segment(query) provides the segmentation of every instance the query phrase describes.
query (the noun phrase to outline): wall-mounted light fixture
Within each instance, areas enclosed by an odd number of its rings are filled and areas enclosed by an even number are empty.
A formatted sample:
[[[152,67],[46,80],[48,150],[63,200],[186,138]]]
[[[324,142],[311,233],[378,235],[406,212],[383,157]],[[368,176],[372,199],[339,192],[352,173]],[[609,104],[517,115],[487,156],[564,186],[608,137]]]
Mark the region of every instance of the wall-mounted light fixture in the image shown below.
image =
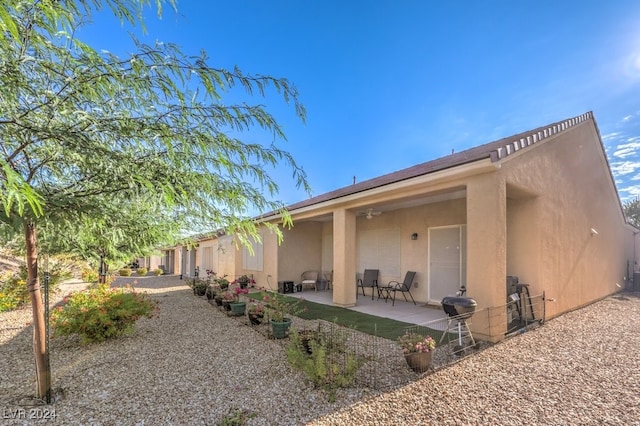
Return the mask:
[[[597,235],[598,235],[598,233],[596,229],[592,228],[591,229],[590,231],[592,236]]]
[[[411,240],[416,240],[418,239],[418,235],[417,233],[413,233],[411,236]]]

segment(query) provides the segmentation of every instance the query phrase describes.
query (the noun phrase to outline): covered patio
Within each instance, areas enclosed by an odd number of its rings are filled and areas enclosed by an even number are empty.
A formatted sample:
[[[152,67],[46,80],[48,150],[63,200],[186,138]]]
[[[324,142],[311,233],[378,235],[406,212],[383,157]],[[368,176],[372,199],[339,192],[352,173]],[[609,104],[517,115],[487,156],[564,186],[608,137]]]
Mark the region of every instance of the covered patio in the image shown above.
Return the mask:
[[[429,305],[418,302],[416,306],[411,302],[406,302],[400,295],[396,300],[393,306],[391,300],[378,299],[377,296],[372,300],[370,295],[363,296],[359,294],[356,305],[348,308],[355,311],[375,316],[386,318],[417,325],[439,321],[446,322],[447,316],[441,306]],[[306,291],[292,293],[287,295],[294,297],[301,298],[312,302],[334,306],[332,290],[322,291],[304,290]]]

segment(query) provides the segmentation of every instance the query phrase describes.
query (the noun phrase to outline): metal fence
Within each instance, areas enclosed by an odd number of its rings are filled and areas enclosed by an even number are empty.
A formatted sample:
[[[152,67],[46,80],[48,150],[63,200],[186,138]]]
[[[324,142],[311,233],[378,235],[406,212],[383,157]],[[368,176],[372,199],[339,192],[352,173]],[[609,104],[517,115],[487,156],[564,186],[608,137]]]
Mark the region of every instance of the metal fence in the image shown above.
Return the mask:
[[[544,293],[522,301],[511,300],[504,305],[478,310],[470,318],[449,317],[407,327],[402,331],[417,333],[435,338],[437,345],[432,357],[432,372],[453,364],[492,345],[486,338],[498,332],[503,333],[505,337],[524,332],[543,323],[545,319],[545,310]],[[365,333],[324,320],[306,320],[294,317],[292,327],[299,331],[308,330],[321,331],[344,346],[345,363],[349,356],[355,354],[362,362],[355,379],[353,386],[386,391],[415,381],[419,375],[410,370],[396,341]],[[267,323],[251,326],[253,330],[269,339],[274,338]],[[250,326],[246,316],[233,318]],[[275,340],[285,346],[289,343],[289,338]]]

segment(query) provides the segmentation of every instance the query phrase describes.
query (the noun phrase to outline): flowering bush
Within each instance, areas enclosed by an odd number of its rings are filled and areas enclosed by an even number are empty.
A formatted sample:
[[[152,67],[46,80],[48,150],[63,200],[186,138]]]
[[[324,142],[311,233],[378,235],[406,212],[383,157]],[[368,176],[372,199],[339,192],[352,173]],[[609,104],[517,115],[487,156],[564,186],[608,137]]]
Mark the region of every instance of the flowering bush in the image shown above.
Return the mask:
[[[247,305],[247,310],[248,314],[253,315],[263,315],[265,311],[265,307],[263,303],[257,302],[252,302]]]
[[[99,279],[99,274],[97,270],[88,268],[82,270],[81,275],[83,282],[92,283],[97,283]]]
[[[234,291],[228,290],[222,293],[222,300],[226,302],[233,303],[234,303],[238,300],[238,296]]]
[[[138,293],[132,287],[120,288],[111,288],[107,285],[100,285],[87,291],[77,292],[65,297],[63,301],[64,305],[54,309],[51,316],[51,322],[54,329],[54,336],[76,334],[80,336],[82,343],[98,342],[128,334],[132,332],[135,321],[142,317],[150,317],[157,308],[157,302],[150,299],[147,295]]]
[[[424,336],[417,333],[411,333],[407,332],[402,336],[398,338],[398,342],[401,347],[404,354],[420,352],[430,352],[434,350],[436,346],[435,340],[430,336]]]
[[[19,275],[8,272],[0,274],[0,312],[2,312],[16,309],[26,304],[29,299],[29,295],[26,280]]]

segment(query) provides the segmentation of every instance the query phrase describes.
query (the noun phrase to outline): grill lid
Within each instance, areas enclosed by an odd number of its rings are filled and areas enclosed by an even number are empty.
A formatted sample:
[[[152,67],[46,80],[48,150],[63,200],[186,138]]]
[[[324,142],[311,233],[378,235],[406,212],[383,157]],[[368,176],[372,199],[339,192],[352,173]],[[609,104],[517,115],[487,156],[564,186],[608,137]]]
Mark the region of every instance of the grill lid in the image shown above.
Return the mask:
[[[457,296],[447,296],[442,299],[442,305],[444,310],[447,315],[452,316],[461,317],[461,319],[465,319],[472,316],[477,306],[477,302],[472,298]]]

